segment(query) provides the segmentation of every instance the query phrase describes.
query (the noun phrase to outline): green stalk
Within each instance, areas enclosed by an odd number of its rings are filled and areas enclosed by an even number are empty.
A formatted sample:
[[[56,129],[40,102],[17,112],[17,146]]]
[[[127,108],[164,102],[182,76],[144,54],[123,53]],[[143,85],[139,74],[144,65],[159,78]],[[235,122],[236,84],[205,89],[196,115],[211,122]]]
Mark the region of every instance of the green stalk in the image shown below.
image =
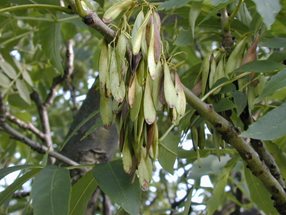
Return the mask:
[[[18,5],[4,8],[0,9],[0,13],[9,12],[11,12],[19,10],[24,10],[33,8],[34,9],[45,9],[59,11],[71,14],[71,10],[67,8],[55,5],[43,4],[25,4],[23,5]]]

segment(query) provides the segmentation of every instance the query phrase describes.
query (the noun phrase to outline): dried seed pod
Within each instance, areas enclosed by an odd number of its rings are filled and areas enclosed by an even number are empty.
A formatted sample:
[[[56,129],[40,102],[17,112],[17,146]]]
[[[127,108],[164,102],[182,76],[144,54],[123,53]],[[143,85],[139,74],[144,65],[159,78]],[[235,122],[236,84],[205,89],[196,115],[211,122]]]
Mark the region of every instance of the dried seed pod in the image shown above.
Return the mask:
[[[159,14],[156,12],[155,11],[153,15],[154,25],[154,49],[155,61],[157,64],[160,60],[162,49],[162,44],[160,32],[161,26],[161,22]]]

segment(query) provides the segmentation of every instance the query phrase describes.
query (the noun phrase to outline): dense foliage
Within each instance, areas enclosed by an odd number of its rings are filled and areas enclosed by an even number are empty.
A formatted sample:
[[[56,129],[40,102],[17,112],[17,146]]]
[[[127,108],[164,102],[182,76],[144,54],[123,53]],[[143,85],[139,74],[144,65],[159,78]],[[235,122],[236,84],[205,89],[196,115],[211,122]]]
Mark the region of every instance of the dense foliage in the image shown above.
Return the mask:
[[[285,156],[286,120],[286,66],[286,2],[277,0],[174,0],[161,1],[133,0],[118,1],[90,0],[0,0],[0,179],[0,214],[125,214],[245,214],[249,213],[286,214]]]

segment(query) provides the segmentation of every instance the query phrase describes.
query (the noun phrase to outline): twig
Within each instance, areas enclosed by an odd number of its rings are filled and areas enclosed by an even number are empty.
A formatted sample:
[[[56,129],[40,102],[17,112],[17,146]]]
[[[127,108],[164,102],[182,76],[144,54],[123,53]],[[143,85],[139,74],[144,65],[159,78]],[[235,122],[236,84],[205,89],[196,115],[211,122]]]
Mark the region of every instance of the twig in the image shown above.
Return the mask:
[[[101,194],[103,198],[103,200],[102,205],[103,203],[102,214],[105,215],[111,215],[112,213],[112,209],[111,211],[112,206],[111,202],[108,196],[103,192]]]
[[[74,166],[79,165],[78,163],[59,153],[55,151],[50,151],[50,149],[49,148],[34,141],[23,135],[3,121],[4,120],[0,119],[0,125],[5,132],[9,134],[10,134],[11,137],[17,140],[18,140],[28,146],[35,151],[41,154],[45,154],[46,153],[51,156],[57,159],[58,160],[70,165]]]
[[[233,38],[232,34],[230,30],[230,23],[227,9],[226,8],[222,10],[221,19],[223,35],[222,36],[222,46],[224,47],[228,54],[230,53],[233,45]]]
[[[70,40],[67,41],[66,48],[66,64],[65,73],[67,85],[70,92],[72,102],[73,106],[73,110],[76,110],[76,100],[75,89],[72,83],[72,75],[74,71],[74,48],[73,50],[74,45],[74,41],[70,39]]]
[[[71,75],[73,74],[74,68],[74,53],[73,48],[74,44],[73,40],[68,40],[66,47],[66,65],[65,70],[63,75],[58,76],[55,78],[54,79],[52,85],[49,90],[49,92],[46,99],[45,100],[42,105],[46,107],[47,109],[53,102],[54,98],[55,98],[58,86],[65,81],[67,81],[68,86],[70,90],[74,90],[71,88],[73,88],[71,84]]]
[[[55,97],[56,96],[57,88],[65,79],[65,76],[57,76],[57,77],[53,79],[53,82],[46,99],[43,104],[46,108],[50,106],[52,104]]]
[[[1,94],[0,97],[0,127],[7,133],[11,135],[11,137],[27,145],[35,151],[36,151],[42,154],[48,153],[49,155],[70,165],[79,165],[79,164],[66,157],[59,153],[54,151],[50,151],[50,149],[49,148],[34,141],[23,135],[13,128],[6,123],[5,118],[5,113],[6,113],[2,98]]]
[[[5,112],[5,117],[13,123],[20,127],[21,128],[31,131],[33,133],[41,139],[44,140],[45,138],[45,136],[43,132],[42,132],[31,123],[32,122],[27,123],[18,118],[14,116],[10,113],[9,112]]]
[[[13,198],[18,199],[24,198],[30,195],[30,192],[26,191],[22,191],[20,192],[16,192],[13,194]]]
[[[33,91],[31,95],[32,100],[34,101],[37,107],[39,113],[40,119],[45,137],[45,142],[49,150],[51,151],[55,150],[53,148],[53,143],[52,143],[50,126],[49,119],[48,115],[47,108],[42,102],[39,95],[36,91]]]
[[[272,199],[277,210],[282,214],[286,214],[286,194],[283,188],[277,180],[273,176],[266,165],[261,161],[257,153],[250,145],[246,140],[239,136],[237,129],[228,121],[220,115],[214,111],[212,105],[207,104],[203,102],[188,89],[184,87],[185,94],[188,102],[200,115],[206,119],[213,125],[217,132],[221,134],[223,139],[228,143],[232,145],[239,153],[242,158],[255,176],[261,180],[265,187],[269,190],[272,195]]]
[[[177,201],[175,201],[171,204],[171,208],[174,209],[183,203],[188,197],[188,196],[192,190],[194,188],[190,187],[192,188],[187,189],[187,191],[184,197],[181,199]]]
[[[243,194],[240,188],[238,187],[234,188],[233,189],[233,193],[236,199],[241,203],[243,202]],[[235,203],[234,210],[231,214],[232,215],[238,215],[240,214],[241,206],[242,205],[236,204]],[[241,181],[241,174],[240,172],[236,172],[234,175],[234,177],[238,182],[239,184]]]
[[[59,153],[55,151],[51,151],[48,147],[40,144],[30,139],[19,132],[9,125],[7,123],[5,119],[5,108],[3,102],[2,95],[0,95],[0,127],[13,138],[20,141],[21,142],[28,146],[35,151],[37,151],[39,153],[44,154],[46,153],[55,158],[69,165],[75,166],[80,164]]]
[[[59,76],[55,78],[54,79],[51,87],[50,88],[49,92],[44,102],[43,103],[39,95],[35,90],[31,95],[32,100],[34,101],[37,107],[39,113],[40,119],[41,122],[44,135],[44,139],[47,146],[50,150],[51,151],[53,151],[53,145],[49,120],[48,113],[47,109],[52,103],[54,99],[59,85],[66,80],[67,80],[69,86],[71,87],[71,83],[70,79],[74,69],[74,57],[73,46],[73,42],[71,39],[67,44],[67,52],[66,50],[67,61],[66,68],[63,76]],[[73,102],[75,105],[75,98],[73,98]],[[71,95],[74,95],[72,94],[72,90],[71,89]],[[54,162],[53,160],[52,163]]]
[[[91,199],[89,200],[85,214],[86,215],[91,215],[96,214],[96,207],[95,207],[97,203],[99,198],[100,198],[101,191],[98,186],[95,191],[92,195]]]
[[[56,6],[58,5],[42,4],[38,4],[32,3],[34,4],[28,4],[12,6],[0,9],[0,13],[9,12],[20,10],[32,9],[44,9],[58,11],[64,12],[70,14],[73,12],[69,9],[64,7]]]

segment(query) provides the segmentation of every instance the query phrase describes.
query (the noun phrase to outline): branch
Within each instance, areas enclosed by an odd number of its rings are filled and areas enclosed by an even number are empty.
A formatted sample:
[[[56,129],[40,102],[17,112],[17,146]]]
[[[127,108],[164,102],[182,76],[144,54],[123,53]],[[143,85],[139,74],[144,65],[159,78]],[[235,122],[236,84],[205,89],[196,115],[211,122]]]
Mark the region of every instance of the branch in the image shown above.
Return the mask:
[[[188,102],[200,115],[206,119],[213,125],[217,132],[221,134],[223,139],[237,150],[242,158],[255,176],[259,178],[264,185],[272,195],[272,199],[275,203],[274,205],[278,211],[282,214],[286,214],[286,194],[283,188],[279,183],[273,176],[266,165],[260,160],[259,156],[256,152],[246,140],[239,136],[238,130],[228,121],[224,118],[214,111],[212,105],[203,102],[188,89],[184,87],[186,98]]]
[[[69,82],[68,83],[68,85],[70,85],[70,81],[74,68],[74,54],[73,47],[74,43],[72,40],[68,40],[67,44],[66,53],[66,64],[64,74],[60,76],[55,77],[53,80],[52,86],[50,88],[47,97],[42,105],[47,108],[53,103],[54,98],[55,98],[58,86],[65,81]],[[42,103],[38,101],[36,101],[39,103]],[[35,98],[38,100],[40,99]]]
[[[67,85],[70,92],[71,100],[72,100],[73,110],[76,110],[76,102],[75,87],[73,86],[72,79],[72,75],[74,71],[74,47],[74,41],[70,39],[70,40],[67,41],[66,48],[66,65],[65,72]]]
[[[56,159],[61,161],[69,165],[75,166],[80,164],[55,151],[50,151],[50,149],[49,148],[34,141],[23,135],[16,130],[10,126],[2,119],[0,119],[0,125],[5,132],[9,134],[10,134],[11,137],[17,140],[18,140],[28,146],[35,151],[39,153],[44,154],[46,153],[52,157],[56,158]]]
[[[184,202],[185,202],[185,201],[188,197],[188,196],[192,190],[194,188],[192,187],[188,189],[187,190],[187,191],[184,197],[183,197],[179,200],[178,201],[174,201],[171,205],[172,210],[173,209],[177,209],[175,208],[179,206]]]
[[[115,35],[115,32],[101,20],[95,12],[91,12],[91,13],[84,17],[83,18],[84,23],[91,27],[95,29],[102,34],[107,41],[110,42],[114,39]]]
[[[45,136],[43,132],[42,132],[31,123],[27,123],[16,117],[12,115],[10,114],[12,113],[6,112],[5,113],[5,117],[13,123],[20,127],[21,128],[31,131],[33,133],[41,139],[44,140],[45,138]]]
[[[86,13],[81,13],[81,10],[84,9],[80,7],[82,6],[77,6],[75,2],[73,0],[69,0],[69,5],[72,9],[72,11],[76,12],[78,15],[82,17],[84,23],[90,27],[93,28],[103,35],[104,39],[108,42],[110,42],[115,38],[116,34],[114,30],[112,29],[101,20],[95,11],[89,11],[87,15],[84,14]]]
[[[34,101],[37,107],[39,113],[40,119],[44,133],[45,137],[45,142],[50,151],[54,150],[53,149],[53,145],[51,137],[51,133],[49,119],[48,115],[47,108],[42,102],[39,95],[36,91],[33,91],[31,95],[32,100]]]
[[[259,155],[260,159],[265,162],[266,165],[269,169],[271,173],[277,180],[284,189],[286,188],[285,183],[285,182],[282,176],[279,168],[275,160],[271,154],[266,150],[264,145],[262,141],[253,139],[251,139],[250,142],[252,146]]]
[[[51,151],[49,147],[40,144],[30,139],[19,132],[12,127],[8,124],[7,123],[5,119],[5,108],[3,102],[2,95],[0,95],[0,127],[13,138],[20,141],[21,142],[28,146],[35,151],[39,153],[44,154],[46,153],[52,157],[53,157],[69,165],[75,166],[80,164],[55,151]]]

